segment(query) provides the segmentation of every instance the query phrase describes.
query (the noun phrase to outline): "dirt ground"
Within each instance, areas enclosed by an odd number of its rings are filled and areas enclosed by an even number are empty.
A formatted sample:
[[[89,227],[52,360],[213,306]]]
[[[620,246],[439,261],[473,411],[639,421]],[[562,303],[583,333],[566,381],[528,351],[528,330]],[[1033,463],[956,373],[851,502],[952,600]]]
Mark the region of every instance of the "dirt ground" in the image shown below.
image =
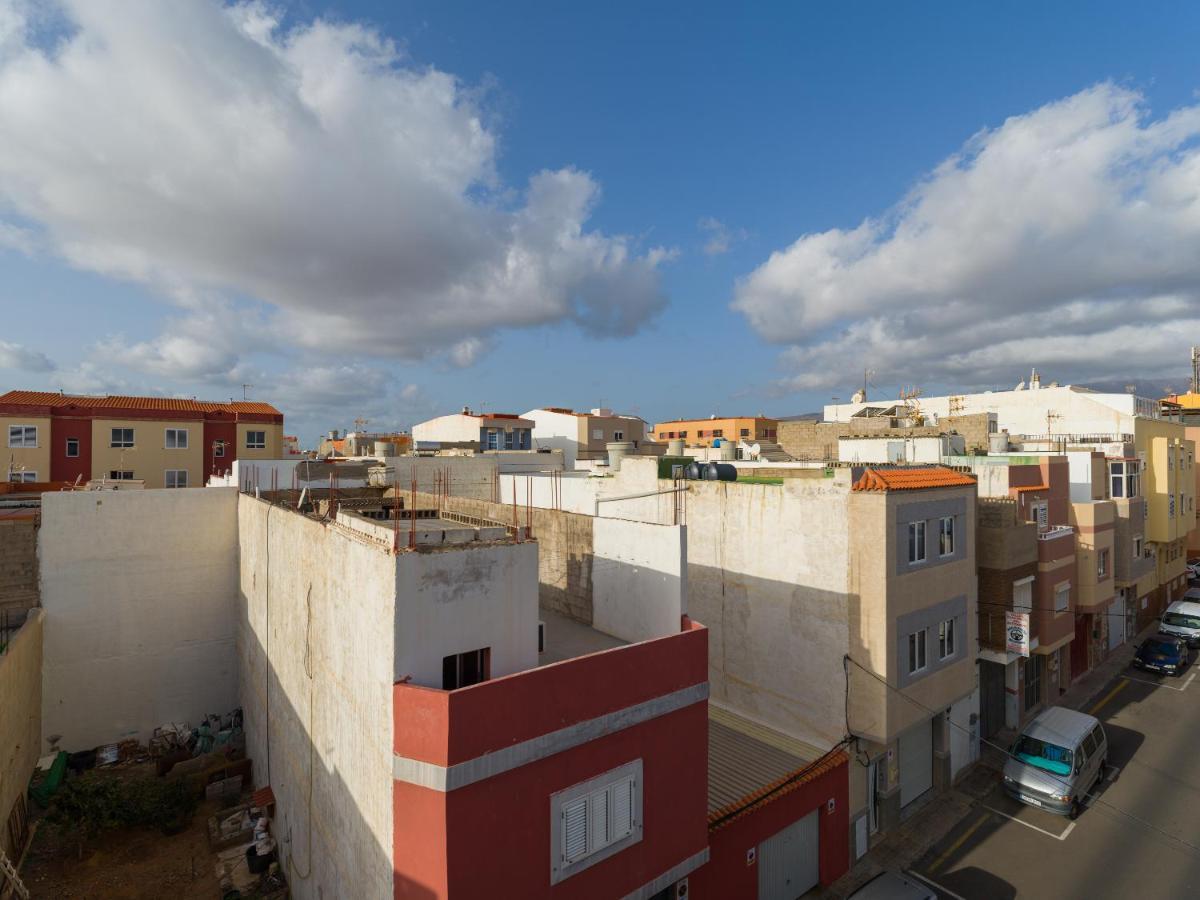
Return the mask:
[[[207,820],[217,809],[216,802],[203,802],[197,809],[188,828],[179,835],[166,836],[154,829],[120,829],[102,834],[86,845],[80,860],[76,841],[63,841],[53,829],[40,820],[30,851],[21,869],[21,875],[34,900],[58,900],[64,898],[96,898],[119,900],[211,900],[221,895],[214,871],[215,855],[208,849]]]

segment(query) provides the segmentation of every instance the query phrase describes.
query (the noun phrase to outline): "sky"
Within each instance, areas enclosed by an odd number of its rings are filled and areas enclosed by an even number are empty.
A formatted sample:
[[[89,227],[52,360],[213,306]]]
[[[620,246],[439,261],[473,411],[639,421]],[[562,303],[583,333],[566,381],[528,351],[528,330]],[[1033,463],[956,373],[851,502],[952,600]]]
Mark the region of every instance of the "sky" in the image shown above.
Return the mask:
[[[218,2],[210,0],[0,3],[0,387],[269,400],[308,446],[327,428],[392,429],[463,407],[519,413],[538,406],[611,407],[653,420],[717,414],[797,415],[850,396],[868,374],[871,397],[1015,386],[1036,366],[1046,381],[1127,386],[1150,395],[1185,387],[1200,318],[1200,8],[1170,3],[779,3],[745,11],[725,3]]]

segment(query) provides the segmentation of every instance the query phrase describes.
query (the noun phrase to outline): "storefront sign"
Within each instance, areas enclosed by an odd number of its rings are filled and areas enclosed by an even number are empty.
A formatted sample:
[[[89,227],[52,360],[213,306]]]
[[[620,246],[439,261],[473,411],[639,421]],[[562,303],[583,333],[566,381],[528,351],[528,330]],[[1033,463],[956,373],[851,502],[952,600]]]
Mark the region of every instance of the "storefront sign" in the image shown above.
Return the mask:
[[[1029,613],[1007,611],[1005,615],[1006,645],[1007,652],[1026,657],[1030,656],[1029,637]]]

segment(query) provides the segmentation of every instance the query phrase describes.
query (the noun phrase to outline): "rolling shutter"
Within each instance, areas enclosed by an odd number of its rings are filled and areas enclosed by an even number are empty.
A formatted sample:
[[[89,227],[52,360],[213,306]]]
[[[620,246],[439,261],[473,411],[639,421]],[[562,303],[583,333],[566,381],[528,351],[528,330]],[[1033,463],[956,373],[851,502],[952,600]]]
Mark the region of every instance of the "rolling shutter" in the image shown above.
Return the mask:
[[[584,797],[564,805],[562,809],[562,853],[563,861],[569,863],[581,858],[587,854],[588,797]]]

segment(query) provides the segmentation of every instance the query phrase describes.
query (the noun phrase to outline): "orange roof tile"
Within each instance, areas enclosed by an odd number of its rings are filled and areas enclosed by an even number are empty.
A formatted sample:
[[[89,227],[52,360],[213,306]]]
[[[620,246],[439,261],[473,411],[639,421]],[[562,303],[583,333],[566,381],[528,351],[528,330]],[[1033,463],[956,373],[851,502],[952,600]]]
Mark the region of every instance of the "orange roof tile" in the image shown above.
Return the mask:
[[[919,490],[947,487],[973,486],[976,482],[975,477],[944,467],[933,466],[920,468],[867,468],[851,488],[855,491],[874,491]]]
[[[1019,492],[1049,491],[1049,486],[1045,484],[1038,484],[1040,485],[1024,486],[1013,488],[1014,491]]]
[[[746,797],[725,807],[711,811],[708,815],[709,832],[718,830],[734,821],[820,777],[838,766],[848,764],[848,755],[842,750],[827,755],[818,761],[763,786]]]
[[[0,396],[0,404],[58,407],[73,406],[84,408],[109,408],[160,411],[215,412],[221,411],[252,414],[283,415],[280,411],[270,404],[262,402],[244,401],[222,403],[170,397],[141,397],[114,395],[71,395],[55,392],[12,390]]]

